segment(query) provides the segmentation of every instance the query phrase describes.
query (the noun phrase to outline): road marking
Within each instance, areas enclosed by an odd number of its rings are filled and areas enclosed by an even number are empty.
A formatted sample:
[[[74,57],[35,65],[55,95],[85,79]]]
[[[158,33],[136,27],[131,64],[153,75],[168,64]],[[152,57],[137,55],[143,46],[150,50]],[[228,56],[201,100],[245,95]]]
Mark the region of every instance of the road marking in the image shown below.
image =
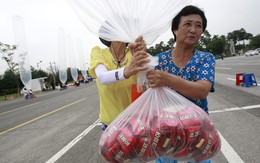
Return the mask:
[[[97,120],[90,126],[74,139],[62,149],[46,162],[47,163],[54,163],[56,161],[71,148],[85,136],[96,126],[99,125],[100,121],[100,119]]]
[[[9,129],[2,132],[0,132],[0,135],[2,135],[6,133],[21,127],[33,122],[40,119],[52,114],[57,112],[68,107],[73,105],[86,99],[87,98],[82,98],[84,99],[79,100],[65,106],[59,108],[50,112],[35,118],[19,125]]]
[[[229,80],[236,81],[236,79],[230,78],[226,78]]]
[[[1,113],[0,112],[0,116],[8,113],[22,109],[26,107],[32,106],[41,102],[37,102],[32,104],[31,104],[18,108],[8,111]]]
[[[223,67],[214,67],[217,69],[231,69],[233,68]]]
[[[243,109],[251,109],[258,108],[259,107],[260,109],[260,105],[253,105],[249,106],[241,107]]]
[[[237,107],[231,108],[227,108],[219,110],[215,110],[209,111],[210,114],[214,113],[218,113],[231,111],[240,110],[255,109],[257,108],[258,110],[260,107],[260,105],[251,105],[251,106]]]
[[[220,133],[219,131],[218,131],[221,141],[221,151],[229,163],[244,163],[244,162],[241,158],[235,151],[233,148]]]

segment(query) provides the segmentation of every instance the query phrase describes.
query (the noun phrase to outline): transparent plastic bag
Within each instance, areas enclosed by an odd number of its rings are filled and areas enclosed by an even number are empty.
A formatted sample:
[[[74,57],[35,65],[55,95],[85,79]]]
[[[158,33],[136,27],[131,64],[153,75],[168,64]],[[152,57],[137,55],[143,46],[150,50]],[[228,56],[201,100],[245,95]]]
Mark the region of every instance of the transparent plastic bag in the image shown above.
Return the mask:
[[[151,60],[143,66],[147,66],[148,68],[147,70],[138,72],[137,75],[137,85],[136,83],[137,91],[138,93],[142,93],[143,92],[145,88],[144,85],[146,81],[146,73],[152,70],[154,70],[155,66],[157,66],[159,64],[158,57],[151,56],[149,53],[148,59]]]
[[[150,88],[145,92],[120,114],[108,127],[103,133],[100,139],[99,147],[99,151],[104,160],[111,162],[146,162],[154,160],[159,157],[164,157],[179,160],[188,161],[194,161],[198,162],[212,157],[216,155],[220,149],[221,143],[218,133],[207,113],[197,106],[173,90],[167,87],[162,87],[158,88]]]

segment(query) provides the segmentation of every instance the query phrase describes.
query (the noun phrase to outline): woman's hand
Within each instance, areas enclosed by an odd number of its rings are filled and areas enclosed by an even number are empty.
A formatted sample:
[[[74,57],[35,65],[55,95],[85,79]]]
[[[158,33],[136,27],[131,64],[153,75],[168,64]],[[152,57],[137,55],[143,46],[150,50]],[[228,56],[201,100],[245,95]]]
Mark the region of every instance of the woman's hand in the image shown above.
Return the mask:
[[[138,51],[133,54],[129,65],[125,67],[124,74],[124,76],[126,79],[133,75],[136,75],[138,72],[147,70],[150,67],[144,66],[144,65],[149,62],[149,59],[146,57],[150,56],[144,51]]]
[[[146,58],[149,56],[146,52],[147,48],[142,36],[139,36],[135,41],[135,43],[130,43],[128,46],[128,47],[131,51],[132,55],[131,61],[129,65],[125,67],[124,74],[124,75],[126,79],[133,75],[136,75],[138,72],[147,70],[150,67],[144,66],[144,65],[149,62],[149,59]]]
[[[131,51],[132,55],[133,54],[139,51],[146,51],[147,49],[145,42],[146,41],[144,41],[142,36],[139,36],[135,41],[135,43],[130,43],[128,46]]]
[[[168,74],[169,76],[169,73],[159,70],[151,70],[153,71],[149,71],[146,75],[146,77],[150,87],[152,88],[166,86],[168,85],[169,78]]]

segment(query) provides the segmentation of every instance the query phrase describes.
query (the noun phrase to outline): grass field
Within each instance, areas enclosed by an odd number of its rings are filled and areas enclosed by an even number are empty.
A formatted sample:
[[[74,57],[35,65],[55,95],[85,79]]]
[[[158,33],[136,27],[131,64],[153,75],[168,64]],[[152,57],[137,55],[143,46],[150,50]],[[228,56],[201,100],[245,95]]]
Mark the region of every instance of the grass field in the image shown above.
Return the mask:
[[[22,94],[16,94],[18,93],[15,94],[11,94],[3,96],[0,96],[0,101],[9,100],[11,100],[15,98],[19,98],[23,96]]]

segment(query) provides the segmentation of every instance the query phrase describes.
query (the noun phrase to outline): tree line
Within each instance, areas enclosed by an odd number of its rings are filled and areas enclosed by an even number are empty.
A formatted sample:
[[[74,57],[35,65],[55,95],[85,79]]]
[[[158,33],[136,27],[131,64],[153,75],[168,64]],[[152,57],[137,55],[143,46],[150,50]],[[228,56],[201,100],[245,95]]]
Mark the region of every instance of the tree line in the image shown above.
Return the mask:
[[[260,47],[260,34],[254,36],[250,33],[247,33],[245,29],[242,28],[229,33],[228,32],[227,36],[221,35],[215,35],[211,36],[209,32],[205,30],[200,39],[196,45],[196,49],[210,52],[214,55],[221,55],[227,57],[232,55],[229,49],[231,45],[229,40],[233,40],[235,49],[237,54],[241,54],[248,50],[255,49]],[[11,45],[5,44],[0,42],[0,52],[2,55],[2,59],[8,64],[8,68],[3,75],[0,75],[0,96],[3,95],[15,93],[19,93],[23,85],[20,79],[18,64],[14,60],[14,53],[16,49],[16,45]],[[43,77],[47,77],[46,82],[51,89],[55,89],[55,86],[60,85],[58,73],[58,68],[50,63],[50,67],[46,71],[32,67],[31,68],[32,75],[32,79],[37,78]],[[175,42],[173,38],[170,38],[166,44],[162,41],[158,44],[154,45],[147,49],[147,52],[151,54],[151,55],[155,55],[159,53],[170,49],[174,47]],[[67,69],[68,82],[72,82],[73,80],[71,76],[70,68]],[[79,76],[82,73],[78,70]]]
[[[236,54],[241,54],[248,50],[255,49],[260,47],[260,34],[253,36],[253,34],[249,33],[247,33],[245,29],[241,28],[241,29],[232,31],[234,32],[228,32],[227,36],[223,35],[215,35],[211,36],[211,34],[206,30],[205,30],[200,39],[196,45],[196,49],[210,52],[214,55],[222,55],[227,57],[232,55],[230,51],[231,41],[232,40],[233,40]],[[175,42],[173,38],[171,38],[166,44],[162,41],[154,46],[150,47],[147,51],[152,55],[158,54],[159,53],[170,49],[174,47]]]

